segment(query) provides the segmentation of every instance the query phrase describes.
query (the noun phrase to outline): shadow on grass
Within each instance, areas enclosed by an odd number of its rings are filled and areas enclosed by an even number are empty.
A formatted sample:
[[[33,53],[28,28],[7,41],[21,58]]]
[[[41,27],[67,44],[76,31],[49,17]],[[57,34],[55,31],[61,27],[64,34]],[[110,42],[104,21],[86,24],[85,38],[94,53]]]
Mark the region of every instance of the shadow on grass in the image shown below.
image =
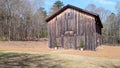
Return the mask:
[[[62,68],[64,67],[60,64],[65,63],[65,61],[57,59],[55,59],[48,54],[40,55],[35,55],[25,54],[11,53],[4,53],[0,54],[0,68]]]
[[[107,61],[103,62],[105,64],[98,63],[98,64],[94,62],[95,63],[83,62],[86,61],[90,61],[92,60],[87,60],[87,59],[83,61],[84,60],[80,60],[77,62],[76,60],[74,61],[69,60],[65,59],[67,60],[64,59],[64,60],[60,58],[57,57],[57,56],[49,54],[38,54],[40,55],[27,54],[23,53],[25,54],[13,53],[0,53],[0,68],[72,68],[72,67],[66,67],[70,65],[71,66],[75,64],[70,64],[69,63],[69,62],[73,63],[71,62],[76,62],[78,63],[74,66],[78,65],[79,67],[73,67],[74,68],[78,68],[80,67],[81,68],[90,68],[86,65],[97,66],[101,68],[120,68],[120,66],[118,65],[116,65],[112,63],[108,63]],[[73,59],[72,57],[71,59]],[[82,67],[80,66],[84,66]],[[84,64],[81,64],[82,63]]]
[[[106,65],[101,65],[98,67],[103,68],[120,68],[120,66],[118,66],[111,64],[104,64]]]

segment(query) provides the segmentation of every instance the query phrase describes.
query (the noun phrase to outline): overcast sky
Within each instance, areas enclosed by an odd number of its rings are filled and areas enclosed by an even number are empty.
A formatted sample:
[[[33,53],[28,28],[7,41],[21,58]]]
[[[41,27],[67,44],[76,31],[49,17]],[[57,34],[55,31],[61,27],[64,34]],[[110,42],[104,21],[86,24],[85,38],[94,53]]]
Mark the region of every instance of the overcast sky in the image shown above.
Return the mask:
[[[89,4],[94,4],[98,7],[104,7],[106,9],[111,11],[112,12],[116,13],[115,6],[118,1],[120,1],[120,0],[61,0],[65,5],[70,4],[78,7],[83,9]],[[56,0],[45,0],[45,2],[44,6],[47,11],[48,11],[53,4]]]

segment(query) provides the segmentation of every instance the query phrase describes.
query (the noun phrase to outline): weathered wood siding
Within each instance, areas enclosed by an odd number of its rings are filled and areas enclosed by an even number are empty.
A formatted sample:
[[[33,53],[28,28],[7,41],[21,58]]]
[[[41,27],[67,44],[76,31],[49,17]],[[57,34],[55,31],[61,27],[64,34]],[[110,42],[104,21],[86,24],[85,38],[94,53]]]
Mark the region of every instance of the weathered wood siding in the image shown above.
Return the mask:
[[[75,10],[71,9],[68,9],[66,10],[48,22],[49,38],[49,47],[52,47],[50,48],[54,47],[54,41],[57,40],[58,44],[58,46],[69,49],[70,48],[72,48],[77,49],[80,45],[80,40],[82,39],[84,42],[84,48],[90,50],[95,50],[99,43],[98,37],[100,40],[100,36],[99,32],[100,30],[98,26],[96,26],[96,22],[95,17],[88,15],[82,12],[79,12]]]

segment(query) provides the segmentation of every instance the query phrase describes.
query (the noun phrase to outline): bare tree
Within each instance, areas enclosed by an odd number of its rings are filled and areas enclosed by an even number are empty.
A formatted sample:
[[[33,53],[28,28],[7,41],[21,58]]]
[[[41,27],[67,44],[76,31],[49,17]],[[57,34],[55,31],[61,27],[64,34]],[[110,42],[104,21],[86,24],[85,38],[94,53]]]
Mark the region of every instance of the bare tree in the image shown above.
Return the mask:
[[[95,12],[97,7],[93,4],[88,4],[88,5],[85,9],[92,12]]]
[[[41,34],[40,32],[41,32],[43,28],[46,29],[47,27],[46,22],[45,24],[46,12],[44,9],[45,8],[40,7],[40,8],[35,12],[34,17],[35,22],[34,20],[35,24],[34,29],[36,30],[36,34],[37,36],[35,37],[40,38]]]
[[[0,14],[0,40],[36,40],[33,38],[39,36],[39,31],[38,33],[34,31],[40,30],[41,29],[38,29],[42,26],[44,25],[39,25],[39,26],[36,24],[36,20],[34,19],[41,20],[37,23],[41,23],[45,22],[44,19],[45,21],[45,17],[42,16],[46,13],[44,13],[42,11],[44,10],[40,9],[41,12],[38,13],[38,10],[36,10],[42,6],[40,4],[40,6],[35,5],[35,3],[39,3],[38,2],[42,4],[44,0],[43,1],[41,0],[36,0],[32,1],[34,2],[34,6],[29,0],[0,0],[0,11],[1,9]],[[36,27],[37,25],[39,28],[37,29],[35,29]],[[33,17],[35,17],[36,15],[36,18]],[[35,7],[37,6],[37,8]],[[43,11],[45,12],[45,10]],[[37,11],[37,15],[36,14]]]
[[[113,13],[107,18],[106,23],[106,24],[105,28],[107,28],[107,35],[108,39],[107,37],[108,43],[115,44],[116,44],[116,38],[118,37],[117,34],[117,30],[116,32],[117,29],[116,28],[117,24],[116,26],[116,21],[117,19],[115,14]]]
[[[117,11],[117,22],[116,26],[118,35],[118,42],[120,45],[120,2],[117,2],[116,6],[115,7]]]
[[[105,9],[102,7],[97,7],[93,4],[89,4],[86,8],[86,10],[99,14],[100,17],[103,23],[104,23],[107,18],[111,13],[110,11]]]

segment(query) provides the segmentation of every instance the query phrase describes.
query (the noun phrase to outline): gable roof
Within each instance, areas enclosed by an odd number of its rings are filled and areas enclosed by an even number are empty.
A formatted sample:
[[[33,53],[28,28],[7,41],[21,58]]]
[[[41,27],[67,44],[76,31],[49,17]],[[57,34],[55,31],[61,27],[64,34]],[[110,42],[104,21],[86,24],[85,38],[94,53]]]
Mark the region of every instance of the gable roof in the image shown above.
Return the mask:
[[[68,4],[68,5],[65,6],[54,14],[47,18],[46,21],[47,22],[48,22],[58,15],[64,11],[69,8],[73,9],[79,12],[83,12],[84,13],[95,17],[96,19],[97,24],[101,26],[102,29],[103,27],[103,26],[99,16],[97,13],[90,12],[86,10],[73,6]]]

